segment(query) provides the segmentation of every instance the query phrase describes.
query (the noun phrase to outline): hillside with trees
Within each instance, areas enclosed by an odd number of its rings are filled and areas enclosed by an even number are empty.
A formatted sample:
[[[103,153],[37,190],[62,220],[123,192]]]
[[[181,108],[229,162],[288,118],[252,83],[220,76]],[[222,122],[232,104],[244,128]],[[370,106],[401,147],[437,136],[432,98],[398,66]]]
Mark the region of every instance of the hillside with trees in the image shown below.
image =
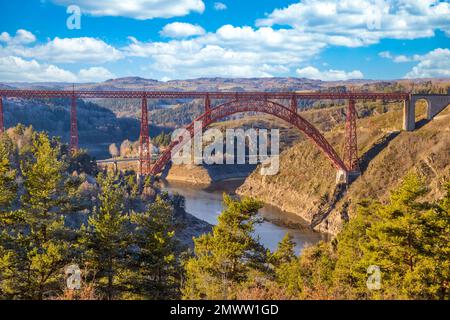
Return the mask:
[[[100,172],[91,157],[83,151],[69,156],[67,146],[41,132],[34,131],[31,127],[17,126],[0,136],[0,299],[62,299],[71,298],[102,299],[131,298],[172,298],[178,295],[182,270],[179,257],[189,244],[180,240],[209,231],[209,225],[201,222],[184,212],[184,199],[177,195],[170,196],[152,185],[150,180],[137,180],[135,173]],[[82,270],[82,290],[70,290],[66,286],[67,275],[64,270],[74,264]],[[197,224],[197,231],[190,226],[191,234],[186,234],[185,226]]]
[[[77,100],[77,112],[80,147],[89,149],[90,154],[98,158],[108,158],[108,146],[112,143],[120,143],[125,139],[137,140],[139,136],[140,124],[139,120],[126,117],[117,117],[113,112],[94,103],[81,100]],[[18,124],[22,124],[26,126],[32,125],[37,131],[46,131],[51,136],[60,137],[62,142],[68,142],[70,138],[70,101],[62,99],[54,99],[42,100],[4,99],[4,115],[6,128],[13,127]],[[149,127],[152,136],[156,136],[167,130],[151,124]]]
[[[71,156],[67,146],[68,104],[64,101],[27,101],[6,99],[7,131],[0,136],[0,299],[105,299],[450,299],[450,140],[449,129],[450,109],[446,109],[431,121],[423,121],[424,106],[419,106],[417,131],[401,132],[401,106],[399,102],[386,103],[358,102],[358,142],[362,173],[344,192],[335,188],[335,171],[324,156],[308,141],[287,126],[282,127],[285,137],[278,175],[261,177],[258,170],[254,171],[239,190],[241,198],[224,195],[224,209],[214,227],[187,214],[183,197],[162,192],[151,178],[139,179],[134,171],[100,170],[90,152],[83,149]],[[116,146],[110,150],[118,156],[135,156],[137,149],[138,119],[117,117],[120,107],[113,112],[90,101],[79,101],[80,141],[98,133],[92,146],[105,144],[106,152],[112,141]],[[300,214],[318,229],[333,234],[332,240],[312,245],[296,255],[292,238],[288,233],[274,251],[265,248],[255,236],[254,229],[262,220],[258,212],[264,202]],[[330,101],[301,107],[305,118],[317,125],[334,147],[341,151],[344,132],[343,101]],[[201,102],[190,102],[191,108],[176,100],[152,111],[152,115],[160,114],[163,124],[173,127],[186,122],[201,110]],[[359,90],[380,91],[384,90],[403,91],[411,82],[354,82]],[[214,125],[222,130],[229,125],[275,127],[277,121],[248,117]],[[448,91],[448,83],[441,81],[421,81],[413,90]],[[216,88],[223,89],[224,79],[199,79],[194,82],[178,82],[185,90],[192,89],[188,84],[206,85],[216,82]],[[167,144],[169,130],[155,128],[152,143],[161,147]],[[345,83],[313,83],[316,90],[347,90]],[[141,79],[128,79],[123,86],[131,86]],[[73,275],[80,275],[80,282],[69,282]],[[262,84],[263,80],[247,80],[251,85]],[[13,125],[23,117],[27,125]],[[236,83],[232,81],[226,85],[235,90]],[[171,111],[176,120],[169,123]],[[114,80],[107,84],[115,89]]]
[[[372,198],[359,202],[356,216],[346,224],[343,231],[331,242],[323,242],[305,249],[299,257],[294,254],[295,244],[287,233],[275,252],[264,251],[251,235],[257,220],[255,215],[261,203],[247,199],[237,202],[225,197],[226,207],[212,233],[200,237],[195,240],[195,256],[186,262],[186,284],[182,290],[184,298],[193,299],[400,299],[450,299],[450,179],[443,184],[442,197],[433,202],[424,201],[423,196],[430,190],[416,174],[409,173],[398,188],[391,191],[390,200],[383,204]],[[380,273],[379,278],[367,278],[375,267]]]
[[[184,217],[183,198],[158,192],[149,180],[140,183],[126,173],[98,172],[94,162],[83,152],[70,157],[67,153],[67,146],[29,128],[19,126],[2,135],[0,141],[0,279],[0,298],[6,299],[324,299],[449,299],[450,267],[450,179],[443,181],[438,192],[417,174],[409,172],[399,186],[391,190],[388,202],[372,197],[358,200],[356,213],[334,240],[309,247],[299,256],[295,256],[293,239],[287,234],[274,252],[263,247],[254,236],[254,227],[262,222],[257,213],[263,203],[245,197],[240,200],[224,195],[225,208],[211,231],[205,230],[194,238],[194,252],[179,246],[177,235],[180,231],[180,215]],[[367,273],[375,265],[382,278],[375,278],[372,286],[367,286]],[[76,271],[80,276],[80,282],[69,283],[78,287],[67,287],[68,276]],[[426,195],[431,192],[442,195],[431,201]]]

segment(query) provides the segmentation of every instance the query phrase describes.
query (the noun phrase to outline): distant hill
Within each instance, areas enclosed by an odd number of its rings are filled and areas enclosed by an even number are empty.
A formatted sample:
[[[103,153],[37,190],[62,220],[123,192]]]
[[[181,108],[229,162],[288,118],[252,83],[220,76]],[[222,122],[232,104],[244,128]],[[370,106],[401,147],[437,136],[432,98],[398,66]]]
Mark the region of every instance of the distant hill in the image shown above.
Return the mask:
[[[334,87],[344,86],[348,89],[352,87],[360,89],[372,89],[381,87],[402,88],[408,91],[413,89],[420,90],[426,89],[433,85],[442,87],[448,90],[450,82],[450,79],[418,79],[378,80],[369,80],[327,81],[314,80],[303,78],[288,77],[258,78],[204,78],[181,80],[160,81],[152,79],[147,79],[140,77],[124,77],[122,78],[110,79],[103,82],[95,83],[77,83],[77,84],[58,82],[40,82],[36,83],[24,82],[16,82],[0,83],[0,86],[11,88],[33,89],[42,88],[61,90],[59,89],[71,90],[73,86],[77,89],[90,90],[130,90],[167,91],[171,90],[180,91],[293,91],[327,90]]]
[[[111,110],[90,102],[80,100],[77,102],[78,108],[78,119],[79,141],[81,147],[89,149],[90,153],[97,158],[109,158],[108,147],[110,143],[121,143],[124,139],[137,140],[139,136],[140,123],[137,119],[125,117],[118,118]],[[60,136],[63,142],[69,142],[70,124],[70,102],[63,99],[42,100],[38,99],[27,100],[17,99],[8,99],[4,102],[5,128],[13,127],[20,123],[27,126],[31,125],[38,131],[46,131],[52,136]],[[158,135],[164,129],[151,124],[150,129],[152,137]]]
[[[87,83],[75,84],[75,89],[94,90],[146,90],[150,91],[163,90],[189,91],[193,90],[204,91],[239,91],[243,90],[248,91],[254,90],[263,91],[281,90],[285,91],[306,90],[316,90],[322,88],[325,82],[300,78],[204,78],[185,80],[172,80],[166,82],[138,77],[126,77],[122,78],[112,79],[97,83]],[[72,90],[73,83],[54,83],[50,82],[46,83],[13,82],[6,84],[10,87],[19,88],[47,88]]]
[[[0,83],[0,89],[6,89],[4,90],[13,89],[15,88],[13,87],[12,86]]]

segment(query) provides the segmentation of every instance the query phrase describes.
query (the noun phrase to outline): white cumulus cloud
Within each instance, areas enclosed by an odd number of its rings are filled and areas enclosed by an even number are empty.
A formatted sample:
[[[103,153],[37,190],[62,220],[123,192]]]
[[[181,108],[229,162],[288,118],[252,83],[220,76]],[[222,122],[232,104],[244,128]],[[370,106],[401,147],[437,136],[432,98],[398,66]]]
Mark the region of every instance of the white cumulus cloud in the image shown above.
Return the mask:
[[[78,5],[81,9],[82,13],[87,13],[96,16],[119,16],[128,17],[141,20],[157,18],[168,18],[188,15],[189,13],[194,12],[203,13],[205,9],[205,3],[201,0],[112,0],[104,1],[82,0],[51,0],[57,4],[66,6],[73,5]]]
[[[188,23],[177,22],[173,22],[164,26],[160,33],[161,36],[175,38],[182,38],[192,36],[202,35],[205,34],[205,31],[201,26]]]
[[[24,33],[19,36],[19,40],[17,40],[20,29],[15,37],[6,42],[6,47],[0,47],[0,56],[12,55],[27,58],[32,58],[38,60],[55,63],[77,63],[79,62],[92,64],[101,63],[109,61],[115,61],[124,57],[119,50],[99,39],[87,37],[73,38],[55,38],[43,44],[29,45],[25,45],[27,40],[29,44],[34,37],[31,33],[27,34]],[[1,38],[7,38],[3,32]]]
[[[339,80],[354,78],[362,78],[362,74],[359,70],[347,71],[330,69],[324,71],[300,67],[318,55],[326,48],[334,46],[359,47],[377,43],[383,38],[410,39],[433,36],[435,29],[450,31],[450,5],[432,0],[423,1],[415,0],[348,0],[344,1],[330,0],[304,0],[285,8],[276,10],[256,22],[257,27],[224,25],[213,32],[206,33],[192,39],[172,40],[168,42],[141,42],[133,38],[131,44],[123,49],[126,55],[149,58],[147,68],[157,77],[180,78],[210,76],[241,76],[246,77],[291,75],[294,70],[318,79]],[[404,56],[391,56],[395,62],[406,62],[411,58]],[[380,21],[371,21],[374,12],[379,14]]]
[[[20,57],[10,56],[3,57],[0,57],[0,80],[8,82],[18,81],[39,82],[90,82],[103,81],[116,76],[103,67],[92,67],[88,69],[82,69],[77,73],[72,72],[51,64],[40,63],[34,59],[30,60],[25,60]]]
[[[354,47],[378,43],[382,38],[403,39],[413,39],[433,36],[435,30],[439,29],[450,35],[450,3],[437,0],[348,0],[344,1],[336,0],[304,0],[282,9],[277,9],[268,14],[266,18],[257,20],[257,26],[287,25],[307,33],[315,33],[317,41],[324,41],[331,45]]]
[[[17,29],[15,36],[11,36],[10,34],[6,32],[2,32],[0,35],[0,42],[4,42],[8,44],[9,45],[15,45],[28,44],[32,43],[36,41],[36,36],[35,38],[34,34],[29,31],[23,29],[19,29],[18,31]]]
[[[389,59],[396,63],[405,63],[407,62],[412,63],[416,62],[417,63],[403,78],[450,78],[450,49],[446,48],[437,48],[423,55],[417,54],[408,56],[404,55],[395,55],[388,51],[379,52],[379,56],[383,58]]]
[[[389,59],[396,63],[402,63],[414,61],[417,61],[418,57],[417,55],[412,57],[409,57],[405,55],[393,55],[391,52],[387,51],[382,51],[384,52],[380,52],[378,55],[383,58]]]
[[[72,82],[76,80],[76,78],[74,74],[70,72],[53,65],[49,65],[41,64],[35,60],[25,60],[19,57],[11,56],[0,57],[0,78],[4,81],[26,81],[35,82],[44,81],[67,82]]]
[[[131,42],[128,46],[122,49],[126,56],[147,58],[148,63],[147,68],[156,78],[168,77],[172,79],[214,76],[235,77],[265,77],[289,75],[290,69],[313,57],[323,48],[324,44],[315,41],[308,36],[291,29],[274,30],[268,27],[254,29],[250,27],[236,27],[229,25],[224,25],[215,32],[190,39],[174,40],[167,42],[141,42],[134,38],[130,38]]]
[[[103,81],[114,78],[116,76],[107,69],[103,67],[91,67],[87,69],[81,69],[78,74],[78,82],[96,82]]]
[[[181,79],[212,76],[243,77],[297,76],[325,80],[342,80],[363,78],[360,70],[338,70],[331,65],[323,66],[323,71],[309,65],[325,49],[336,46],[355,47],[366,46],[378,43],[382,39],[413,39],[433,36],[436,30],[442,30],[450,37],[450,5],[448,1],[428,0],[303,0],[283,8],[275,10],[256,22],[256,26],[245,26],[223,25],[213,32],[207,32],[199,25],[177,22],[167,24],[160,32],[161,36],[169,38],[158,41],[142,41],[130,35],[128,45],[119,48],[100,39],[88,37],[74,38],[56,38],[36,43],[36,37],[30,32],[22,29],[11,35],[5,32],[0,34],[0,57],[15,57],[27,62],[37,62],[43,69],[53,66],[64,72],[57,64],[64,63],[80,63],[84,65],[99,65],[120,60],[125,63],[139,63],[139,70],[145,70],[146,76],[161,79]],[[51,0],[60,4],[78,4],[83,12],[94,15],[123,16],[138,19],[180,16],[195,12],[204,12],[203,0],[135,0],[125,1]],[[407,77],[423,77],[427,75],[445,75],[449,69],[445,62],[445,52],[431,53],[424,55],[397,55],[385,50],[379,56],[398,63],[415,62],[416,66],[408,73]],[[108,79],[109,71],[89,68],[72,73],[74,77],[87,79],[99,74]]]
[[[352,71],[348,72],[341,70],[334,70],[332,69],[323,71],[311,66],[310,66],[296,70],[296,74],[300,77],[317,80],[328,81],[342,81],[354,79],[361,79],[364,77],[362,72],[357,70]]]
[[[220,2],[215,2],[214,4],[214,8],[216,11],[220,11],[227,10],[227,6],[224,3]]]
[[[424,55],[416,55],[414,59],[420,62],[415,66],[405,76],[405,78],[450,78],[450,50],[447,48],[438,48]]]

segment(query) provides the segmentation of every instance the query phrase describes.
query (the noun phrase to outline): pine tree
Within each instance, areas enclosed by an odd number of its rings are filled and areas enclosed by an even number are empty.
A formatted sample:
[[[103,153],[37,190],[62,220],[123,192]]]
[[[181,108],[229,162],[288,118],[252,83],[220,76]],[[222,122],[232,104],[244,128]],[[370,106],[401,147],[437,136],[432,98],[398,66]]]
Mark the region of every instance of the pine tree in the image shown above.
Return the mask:
[[[7,134],[3,133],[4,134],[0,134],[0,213],[4,214],[4,212],[9,210],[13,201],[17,196],[17,185],[15,181],[16,177],[16,170],[12,169],[11,161],[13,149],[13,144],[11,140]]]
[[[282,239],[278,244],[278,248],[274,253],[270,255],[269,261],[274,266],[275,278],[276,283],[285,290],[285,292],[293,298],[298,298],[302,290],[302,282],[300,264],[295,252],[295,243],[292,236],[288,233]]]
[[[10,161],[12,149],[13,149],[11,140],[5,133],[0,135],[0,298],[6,298],[11,284],[6,283],[14,276],[12,253],[7,246],[10,238],[9,230],[11,230],[10,225],[15,222],[14,214],[11,213],[11,207],[13,200],[16,196],[17,186],[15,182],[16,175],[16,171],[12,169]]]
[[[135,259],[137,265],[134,274],[133,285],[136,291],[146,299],[169,299],[178,297],[178,278],[179,266],[175,254],[176,241],[174,239],[175,231],[174,210],[170,202],[158,196],[145,213],[137,213],[132,216],[132,220],[136,226],[133,232],[133,242],[139,250]]]
[[[408,290],[409,297],[420,299],[450,299],[450,181],[444,185],[444,195],[442,199],[422,214],[420,218],[422,227],[421,236],[421,245],[420,258],[418,258],[413,272],[407,275],[405,279],[405,286]]]
[[[21,167],[23,175],[23,186],[24,192],[20,200],[20,208],[11,213],[7,226],[3,225],[3,230],[1,240],[1,248],[2,280],[1,285],[2,295],[12,298],[42,299],[61,290],[62,276],[61,269],[67,261],[69,245],[66,241],[66,231],[63,218],[59,213],[65,199],[64,181],[63,177],[64,163],[58,160],[58,149],[52,147],[48,138],[45,134],[34,134],[32,138],[33,144],[31,152],[32,157],[27,157],[22,160]]]
[[[385,297],[401,297],[406,298],[408,289],[404,285],[404,280],[409,274],[413,272],[420,258],[424,242],[422,221],[421,216],[426,208],[425,204],[418,202],[419,197],[425,194],[426,190],[423,183],[417,175],[412,174],[408,174],[403,181],[400,187],[392,192],[389,204],[379,207],[376,213],[379,219],[373,223],[371,227],[367,232],[369,240],[363,247],[364,253],[364,262],[367,267],[371,265],[376,265],[380,267],[383,277],[383,288],[380,293]]]
[[[264,250],[252,236],[257,218],[257,213],[262,204],[252,199],[247,198],[237,201],[224,194],[224,201],[225,209],[218,218],[218,223],[213,229],[212,233],[206,234],[194,239],[195,247],[195,257],[188,260],[185,267],[186,271],[186,279],[183,290],[184,297],[191,299],[206,298],[210,299],[219,298],[230,298],[234,295],[233,288],[247,280],[250,268],[258,268],[262,261],[260,261],[261,253],[265,255]]]
[[[301,283],[300,287],[301,293],[300,297],[303,299],[329,299],[334,296],[331,291],[333,280],[333,271],[336,265],[336,257],[330,247],[330,243],[320,242],[319,244],[304,249],[300,257],[299,258]]]
[[[351,298],[414,299],[444,299],[449,297],[448,288],[450,280],[449,266],[450,256],[450,216],[448,208],[449,198],[448,186],[444,198],[435,205],[419,201],[427,191],[421,179],[416,174],[408,174],[399,187],[391,193],[390,203],[384,204],[373,201],[366,202],[358,210],[357,216],[353,218],[338,238],[338,259],[336,267],[333,273],[335,291],[340,297]],[[379,267],[381,272],[381,285],[380,290],[369,290],[366,283],[368,278],[367,269],[371,265]]]
[[[276,251],[271,255],[271,263],[277,266],[285,263],[289,263],[296,259],[295,250],[295,246],[296,246],[292,236],[288,233],[286,233],[282,240],[278,243],[278,247]]]
[[[367,230],[369,230],[374,222],[378,219],[376,212],[378,211],[381,204],[367,200],[363,200],[358,205],[357,214],[351,218],[350,222],[344,226],[344,230],[340,233],[334,243],[338,258],[336,262],[336,267],[332,275],[334,291],[337,296],[352,299],[366,299],[370,297],[370,293],[367,289],[366,280],[367,282],[367,262],[363,259],[364,255],[364,247],[370,240],[367,234]]]
[[[129,252],[129,216],[124,212],[125,190],[118,180],[118,176],[111,172],[107,172],[106,176],[100,173],[97,179],[100,186],[100,192],[98,197],[99,205],[94,210],[93,214],[89,217],[87,227],[82,228],[82,236],[80,240],[81,245],[85,252],[83,257],[86,267],[86,272],[91,272],[91,280],[95,282],[97,290],[109,300],[119,297],[120,290],[122,283],[121,274],[126,266],[127,256]]]

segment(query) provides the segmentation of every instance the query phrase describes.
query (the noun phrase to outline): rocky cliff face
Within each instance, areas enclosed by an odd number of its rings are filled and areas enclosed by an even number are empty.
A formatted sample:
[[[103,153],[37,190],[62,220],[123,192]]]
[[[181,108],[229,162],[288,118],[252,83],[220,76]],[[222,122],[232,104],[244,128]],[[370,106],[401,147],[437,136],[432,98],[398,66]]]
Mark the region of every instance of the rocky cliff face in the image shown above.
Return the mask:
[[[344,222],[354,214],[358,201],[368,197],[388,198],[390,190],[396,186],[407,172],[413,170],[422,175],[432,190],[426,197],[435,198],[439,196],[439,186],[450,174],[450,111],[448,107],[433,120],[413,132],[400,132],[402,113],[398,110],[358,120],[358,144],[363,174],[351,184],[340,199],[335,197],[335,170],[321,152],[310,141],[301,141],[281,154],[279,175],[262,177],[256,169],[238,190],[238,194],[251,196],[276,206],[286,211],[294,213],[311,222],[319,215],[323,215],[323,220],[315,229],[333,234],[339,233]],[[343,125],[338,125],[325,135],[336,150],[341,153],[344,131]]]

